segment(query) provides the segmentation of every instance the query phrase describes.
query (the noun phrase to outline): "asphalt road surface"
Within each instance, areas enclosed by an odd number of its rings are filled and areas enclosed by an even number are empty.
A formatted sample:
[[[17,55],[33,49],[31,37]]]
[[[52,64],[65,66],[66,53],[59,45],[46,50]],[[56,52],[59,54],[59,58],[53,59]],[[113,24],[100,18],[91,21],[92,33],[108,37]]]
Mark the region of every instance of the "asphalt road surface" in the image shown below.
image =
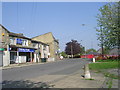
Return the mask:
[[[79,70],[80,69],[86,64],[90,62],[89,60],[81,59],[65,59],[67,60],[52,62],[53,63],[39,64],[29,66],[21,67],[17,67],[15,68],[2,70],[2,82],[7,81],[16,81],[25,80],[26,78],[29,79],[35,78],[40,76],[47,75],[68,75],[73,73]]]

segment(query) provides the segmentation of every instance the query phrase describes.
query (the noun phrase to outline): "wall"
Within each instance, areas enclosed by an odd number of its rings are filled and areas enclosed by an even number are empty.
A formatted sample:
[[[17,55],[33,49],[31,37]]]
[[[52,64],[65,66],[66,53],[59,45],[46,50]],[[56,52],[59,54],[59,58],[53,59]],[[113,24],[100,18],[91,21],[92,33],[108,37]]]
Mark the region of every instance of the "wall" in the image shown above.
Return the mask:
[[[43,47],[43,45],[41,45],[41,58],[44,58]]]
[[[2,27],[0,25],[0,48],[2,48]],[[2,66],[3,62],[3,53],[4,52],[0,51],[0,66]]]
[[[3,54],[3,66],[8,66],[10,63],[10,55],[9,51],[4,51]]]
[[[31,39],[35,40],[40,41],[44,43],[48,44],[50,49],[49,48],[50,56],[51,61],[52,59],[55,60],[56,56],[56,52],[58,49],[59,45],[56,45],[56,43],[51,32],[49,33],[48,33],[38,36],[34,38]]]
[[[2,27],[0,25],[0,49],[2,46]]]
[[[32,39],[35,40],[40,41],[44,43],[49,43],[53,41],[52,33],[48,33],[44,34],[34,38]]]
[[[3,44],[2,42],[2,47],[7,48],[7,45],[10,43],[9,36],[8,32],[3,28],[2,27],[2,33],[5,35],[2,36],[2,40]]]
[[[3,61],[2,59],[3,65],[4,66],[8,66],[10,63],[10,55],[8,50],[9,46],[8,47],[9,42],[9,38],[8,31],[1,27],[3,26],[0,26],[0,27],[0,35],[1,33],[0,38],[0,48],[5,48],[5,51],[3,51],[3,56],[2,54],[3,59],[2,57]]]

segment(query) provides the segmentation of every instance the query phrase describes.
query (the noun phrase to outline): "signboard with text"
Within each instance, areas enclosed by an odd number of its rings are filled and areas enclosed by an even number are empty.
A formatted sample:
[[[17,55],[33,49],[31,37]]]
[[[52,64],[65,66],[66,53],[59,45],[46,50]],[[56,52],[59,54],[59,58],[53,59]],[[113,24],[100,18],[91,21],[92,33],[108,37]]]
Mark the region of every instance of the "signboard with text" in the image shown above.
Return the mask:
[[[30,49],[22,48],[18,48],[18,51],[21,52],[35,52],[35,50],[34,49]]]
[[[22,39],[17,38],[16,40],[16,44],[22,45]]]

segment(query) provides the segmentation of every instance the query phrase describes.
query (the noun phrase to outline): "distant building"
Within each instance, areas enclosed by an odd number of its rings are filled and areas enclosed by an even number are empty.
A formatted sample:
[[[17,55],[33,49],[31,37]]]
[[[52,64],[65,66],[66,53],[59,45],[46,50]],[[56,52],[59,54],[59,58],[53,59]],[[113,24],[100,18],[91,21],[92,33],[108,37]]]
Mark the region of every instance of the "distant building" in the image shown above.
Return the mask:
[[[112,49],[109,51],[110,56],[111,55],[120,55],[120,49],[116,48]]]
[[[98,53],[102,54],[102,48],[101,48],[97,50],[97,54]]]
[[[112,48],[114,49],[108,50],[107,54],[110,55],[119,55],[120,53],[120,49],[116,48]],[[101,48],[96,52],[102,54],[102,49]],[[104,52],[105,52],[105,51],[104,50]]]
[[[50,52],[49,55],[50,57],[48,61],[53,61],[57,59],[58,59],[59,45],[58,39],[57,41],[51,32],[50,32],[48,33],[34,37],[33,36],[32,40],[42,41],[41,42],[48,44],[50,48]]]

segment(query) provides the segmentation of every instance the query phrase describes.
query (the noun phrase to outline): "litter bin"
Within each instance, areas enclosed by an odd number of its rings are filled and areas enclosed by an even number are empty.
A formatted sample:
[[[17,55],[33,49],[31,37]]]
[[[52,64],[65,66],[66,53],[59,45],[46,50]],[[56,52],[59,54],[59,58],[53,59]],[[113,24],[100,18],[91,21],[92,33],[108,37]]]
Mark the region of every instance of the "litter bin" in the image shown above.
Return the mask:
[[[46,62],[46,58],[41,58],[41,62]]]
[[[46,62],[46,58],[44,58],[44,62]]]

